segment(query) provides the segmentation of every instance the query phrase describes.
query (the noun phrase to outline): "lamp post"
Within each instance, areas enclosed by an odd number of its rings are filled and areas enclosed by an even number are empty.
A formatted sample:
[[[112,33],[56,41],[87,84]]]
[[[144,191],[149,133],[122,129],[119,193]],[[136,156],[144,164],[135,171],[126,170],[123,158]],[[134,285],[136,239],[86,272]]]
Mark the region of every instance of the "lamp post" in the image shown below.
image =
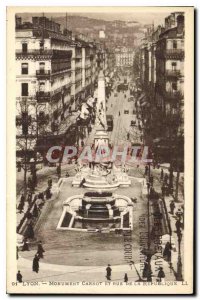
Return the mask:
[[[25,98],[21,101],[20,106],[21,104],[22,123],[22,135],[24,135],[25,139],[25,149],[23,149],[24,159],[24,195],[26,198],[27,188],[27,155],[28,137],[28,119],[27,102],[27,98]]]
[[[177,235],[178,241],[178,256],[177,267],[177,271],[176,280],[179,281],[183,281],[182,271],[182,267],[181,252],[181,246],[182,234],[180,231]]]
[[[147,281],[152,281],[151,268],[151,259],[155,252],[151,247],[150,230],[150,184],[148,184],[147,188],[148,192],[147,197],[147,211],[148,231],[148,235],[147,248],[143,249],[142,252],[147,258],[146,257],[147,268],[147,272],[148,276],[147,277]],[[149,164],[149,181],[150,179],[150,162]]]

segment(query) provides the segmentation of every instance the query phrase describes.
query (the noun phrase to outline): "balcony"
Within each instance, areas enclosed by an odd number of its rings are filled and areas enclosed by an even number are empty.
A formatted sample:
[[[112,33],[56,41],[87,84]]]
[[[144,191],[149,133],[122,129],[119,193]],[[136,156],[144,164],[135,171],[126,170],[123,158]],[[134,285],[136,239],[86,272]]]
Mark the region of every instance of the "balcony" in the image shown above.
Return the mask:
[[[51,98],[50,96],[50,92],[46,92],[38,91],[40,92],[36,92],[36,96],[38,103],[50,102],[50,98]]]
[[[17,58],[31,57],[40,56],[49,56],[52,58],[60,58],[71,59],[71,51],[64,50],[48,49],[29,49],[26,51],[22,51],[22,49],[16,49],[15,53]]]
[[[184,50],[182,49],[166,49],[165,52],[165,57],[171,59],[183,59],[184,57]]]
[[[46,78],[50,77],[50,70],[46,70],[40,69],[42,70],[36,70],[36,76],[39,78]]]
[[[19,96],[15,98],[17,99],[15,100],[23,101],[21,102],[25,101],[23,102],[30,101],[34,101],[35,100],[34,96]]]
[[[52,71],[51,75],[54,76],[61,75],[59,74],[71,73],[72,71],[72,70],[69,66],[66,70],[66,67],[65,69],[53,70]]]
[[[165,70],[165,75],[168,77],[176,77],[176,78],[181,76],[182,75],[180,70],[174,70],[176,69],[172,70]]]
[[[165,99],[172,100],[179,100],[183,99],[184,96],[182,92],[178,91],[164,91],[163,94],[164,95]]]
[[[44,49],[46,50],[40,49],[30,49],[26,51],[22,51],[22,49],[16,49],[15,54],[16,52],[16,57],[19,58],[24,58],[33,56],[34,58],[34,56],[43,55],[48,56],[48,55],[52,56],[53,54],[53,50],[49,49],[48,50]]]
[[[159,49],[161,50],[156,50],[156,53],[155,54],[157,58],[173,59],[177,59],[180,60],[184,59],[184,50],[182,49]]]

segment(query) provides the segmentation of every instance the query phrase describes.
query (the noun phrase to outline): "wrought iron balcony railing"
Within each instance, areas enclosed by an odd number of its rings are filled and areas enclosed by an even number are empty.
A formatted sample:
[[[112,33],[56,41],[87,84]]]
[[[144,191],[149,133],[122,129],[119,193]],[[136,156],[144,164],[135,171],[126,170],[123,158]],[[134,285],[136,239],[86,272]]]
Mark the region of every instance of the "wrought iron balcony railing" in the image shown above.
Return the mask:
[[[50,70],[46,70],[40,69],[41,70],[36,70],[36,76],[42,76],[40,77],[50,76],[51,72]]]
[[[183,99],[184,96],[182,92],[180,91],[164,91],[163,94],[165,97],[165,98],[175,100],[179,100]]]
[[[173,69],[175,70],[167,70],[165,71],[165,75],[171,77],[177,77],[181,76],[181,71],[179,70]]]
[[[25,51],[24,51],[21,49],[16,49],[15,52],[17,56],[23,56],[27,57],[29,56],[44,55],[48,55],[52,56],[56,58],[61,57],[59,58],[71,59],[71,51],[67,50],[49,49],[28,49]]]
[[[50,92],[46,92],[38,91],[40,92],[36,92],[36,97],[38,102],[49,102],[50,100]]]
[[[157,50],[156,51],[156,56],[159,57],[171,58],[172,59],[174,58],[179,59],[183,59],[184,57],[184,49],[159,49]]]

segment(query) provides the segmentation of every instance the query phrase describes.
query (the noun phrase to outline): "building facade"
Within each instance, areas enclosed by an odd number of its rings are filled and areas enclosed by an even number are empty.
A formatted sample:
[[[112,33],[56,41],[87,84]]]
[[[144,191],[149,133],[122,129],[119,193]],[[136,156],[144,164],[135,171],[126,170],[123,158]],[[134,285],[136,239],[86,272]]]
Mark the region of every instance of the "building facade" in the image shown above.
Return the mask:
[[[180,151],[183,149],[184,131],[183,117],[184,111],[184,23],[184,14],[176,11],[166,18],[164,27],[158,26],[155,31],[153,26],[148,29],[140,49],[140,82],[143,93],[140,100],[141,108],[141,114],[144,126],[144,141],[153,148],[157,159],[169,162],[181,166],[183,162],[184,153]]]
[[[118,67],[125,67],[123,66],[129,67],[133,66],[134,54],[134,53],[133,49],[129,48],[123,47],[124,48],[116,49],[115,53],[116,65]]]
[[[34,156],[37,152],[45,154],[47,149],[54,143],[64,143],[67,138],[72,144],[75,140],[71,141],[69,135],[72,125],[76,124],[76,115],[81,108],[82,103],[86,101],[88,97],[92,95],[94,91],[94,85],[97,79],[100,68],[105,71],[105,49],[100,45],[87,40],[84,36],[79,36],[73,37],[73,33],[65,29],[62,32],[59,24],[43,16],[44,17],[33,17],[31,22],[22,22],[22,18],[16,17],[16,97],[17,115],[16,119],[17,135],[17,155],[23,158],[24,152],[28,153],[27,160]],[[71,134],[73,140],[74,133]]]

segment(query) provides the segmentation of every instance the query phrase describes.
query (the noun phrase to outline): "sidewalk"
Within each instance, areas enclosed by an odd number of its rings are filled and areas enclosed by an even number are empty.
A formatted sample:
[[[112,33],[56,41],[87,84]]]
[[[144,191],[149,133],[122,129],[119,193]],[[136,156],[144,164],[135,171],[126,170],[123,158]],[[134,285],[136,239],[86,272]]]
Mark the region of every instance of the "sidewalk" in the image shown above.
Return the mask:
[[[58,182],[58,177],[56,171],[56,167],[50,167],[46,166],[41,169],[37,171],[37,175],[38,183],[33,194],[33,199],[35,195],[46,190],[47,186],[47,181],[49,177],[51,177],[53,184]],[[17,208],[21,197],[21,195],[20,195],[23,190],[24,182],[24,172],[22,171],[19,173],[17,173],[17,193],[16,206]],[[61,167],[61,177],[65,177],[66,173],[66,170],[72,177],[75,173],[74,166],[73,164],[66,164]],[[17,212],[17,225],[18,225],[24,216],[24,215],[27,211],[28,207],[28,205],[27,201],[25,201],[24,208],[23,212],[21,214]]]

